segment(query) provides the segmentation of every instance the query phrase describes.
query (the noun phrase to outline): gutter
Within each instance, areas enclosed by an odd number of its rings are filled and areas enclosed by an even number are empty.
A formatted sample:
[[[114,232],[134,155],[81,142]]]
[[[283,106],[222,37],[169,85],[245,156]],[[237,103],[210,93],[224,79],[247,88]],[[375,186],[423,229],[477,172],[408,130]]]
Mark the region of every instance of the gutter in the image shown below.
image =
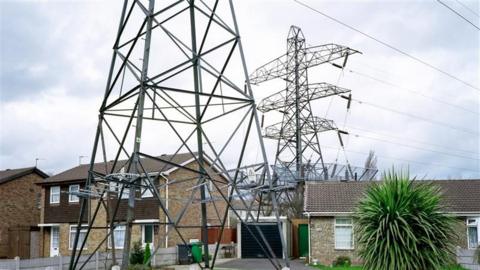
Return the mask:
[[[303,213],[309,217],[312,216],[321,216],[319,217],[326,216],[349,216],[354,214],[354,212],[305,212]],[[445,212],[443,213],[448,214],[456,216],[480,216],[480,211],[466,211],[464,212]]]

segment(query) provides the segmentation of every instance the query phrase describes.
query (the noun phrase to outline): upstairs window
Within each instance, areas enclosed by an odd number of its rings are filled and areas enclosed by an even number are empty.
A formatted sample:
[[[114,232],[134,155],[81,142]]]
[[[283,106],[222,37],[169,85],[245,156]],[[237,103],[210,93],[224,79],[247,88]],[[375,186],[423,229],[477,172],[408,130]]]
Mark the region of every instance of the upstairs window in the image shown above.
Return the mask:
[[[335,218],[335,227],[334,231],[335,243],[335,249],[352,249],[354,248],[353,237],[353,223],[351,218]]]
[[[109,190],[112,192],[117,194],[117,197],[119,197],[123,184],[118,183],[114,182],[110,182],[109,185]],[[122,194],[121,199],[128,199],[129,197],[129,188],[127,187],[126,186],[123,190]]]
[[[79,197],[70,193],[74,192],[72,193],[79,192],[79,185],[77,184],[75,185],[70,185],[69,188],[69,202],[73,203],[78,202],[79,202]]]
[[[51,187],[50,188],[50,203],[52,204],[56,204],[60,203],[60,186],[53,186]]]
[[[145,187],[142,187],[142,193],[141,197],[144,198],[148,198],[153,197],[153,194],[150,188],[148,188],[149,184],[149,181],[147,180],[143,180],[142,183]]]

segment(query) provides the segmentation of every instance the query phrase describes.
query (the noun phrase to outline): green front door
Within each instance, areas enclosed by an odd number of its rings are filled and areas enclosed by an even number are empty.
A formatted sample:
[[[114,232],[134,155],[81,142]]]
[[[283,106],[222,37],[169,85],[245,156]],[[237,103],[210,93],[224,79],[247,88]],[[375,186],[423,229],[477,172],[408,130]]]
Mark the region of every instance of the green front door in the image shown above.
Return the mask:
[[[298,229],[298,238],[299,256],[302,257],[308,257],[309,251],[309,237],[308,224],[299,224]]]

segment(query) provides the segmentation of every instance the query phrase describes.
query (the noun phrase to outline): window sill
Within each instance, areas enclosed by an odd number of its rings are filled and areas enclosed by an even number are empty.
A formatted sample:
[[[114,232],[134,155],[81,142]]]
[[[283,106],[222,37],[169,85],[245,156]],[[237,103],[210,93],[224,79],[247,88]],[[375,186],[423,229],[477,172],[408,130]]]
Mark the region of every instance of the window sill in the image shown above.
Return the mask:
[[[353,248],[339,248],[335,247],[334,250],[343,251],[354,251],[355,250],[354,246]]]
[[[49,205],[52,206],[59,206],[60,204],[60,202],[49,202]]]

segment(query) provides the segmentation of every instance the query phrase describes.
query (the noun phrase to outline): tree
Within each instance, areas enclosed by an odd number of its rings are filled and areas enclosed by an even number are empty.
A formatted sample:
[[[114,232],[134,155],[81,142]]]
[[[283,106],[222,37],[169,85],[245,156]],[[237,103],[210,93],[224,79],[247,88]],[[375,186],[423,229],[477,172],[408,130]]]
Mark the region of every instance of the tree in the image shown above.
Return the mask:
[[[150,244],[148,243],[147,242],[145,249],[143,261],[143,264],[146,265],[150,266],[151,264],[150,260],[151,254]]]
[[[130,256],[130,264],[132,265],[139,264],[143,264],[144,256],[145,252],[141,246],[141,245],[140,241],[138,241],[134,243]]]
[[[364,261],[364,268],[369,269],[393,269],[398,270],[433,269],[439,269],[451,263],[454,257],[452,239],[454,235],[453,224],[455,219],[443,212],[440,204],[441,196],[439,188],[430,182],[421,183],[409,180],[408,174],[401,173],[397,174],[393,170],[384,175],[384,183],[372,183],[358,206],[355,217],[357,240],[359,247],[359,255]]]

